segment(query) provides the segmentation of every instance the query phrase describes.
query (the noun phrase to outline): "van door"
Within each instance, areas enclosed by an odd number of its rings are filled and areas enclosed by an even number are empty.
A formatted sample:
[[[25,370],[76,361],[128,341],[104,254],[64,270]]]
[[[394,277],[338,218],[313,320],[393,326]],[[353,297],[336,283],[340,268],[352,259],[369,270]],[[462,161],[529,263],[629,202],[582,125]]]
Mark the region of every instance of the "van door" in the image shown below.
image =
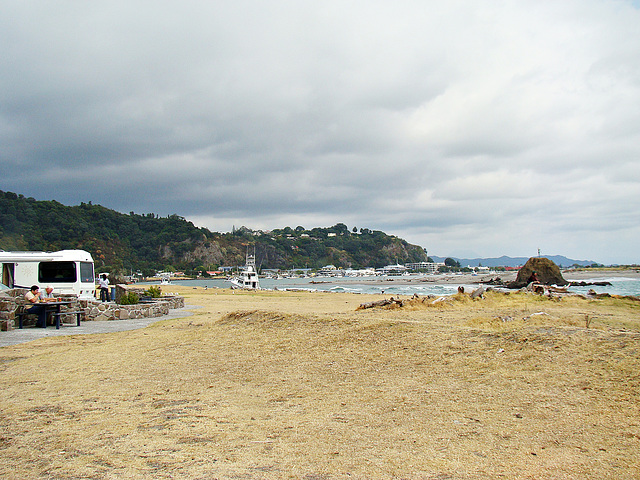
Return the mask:
[[[14,283],[15,263],[2,263],[2,283],[10,288],[14,288]]]

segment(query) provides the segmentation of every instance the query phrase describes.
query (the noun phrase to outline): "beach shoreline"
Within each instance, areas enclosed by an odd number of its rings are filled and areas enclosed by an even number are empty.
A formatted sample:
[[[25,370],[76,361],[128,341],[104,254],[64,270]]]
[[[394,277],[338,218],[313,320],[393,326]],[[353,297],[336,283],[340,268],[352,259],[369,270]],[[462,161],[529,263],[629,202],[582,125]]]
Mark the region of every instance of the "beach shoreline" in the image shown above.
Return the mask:
[[[376,285],[413,285],[425,283],[436,285],[463,285],[484,284],[497,279],[506,284],[516,280],[517,271],[476,274],[466,273],[398,276],[380,277],[317,277],[318,281],[312,281],[311,284],[343,284],[346,279],[363,284]],[[563,278],[569,282],[594,281],[610,278],[640,279],[640,269],[636,270],[628,269],[623,270],[617,269],[594,269],[592,270],[565,270],[561,271]]]

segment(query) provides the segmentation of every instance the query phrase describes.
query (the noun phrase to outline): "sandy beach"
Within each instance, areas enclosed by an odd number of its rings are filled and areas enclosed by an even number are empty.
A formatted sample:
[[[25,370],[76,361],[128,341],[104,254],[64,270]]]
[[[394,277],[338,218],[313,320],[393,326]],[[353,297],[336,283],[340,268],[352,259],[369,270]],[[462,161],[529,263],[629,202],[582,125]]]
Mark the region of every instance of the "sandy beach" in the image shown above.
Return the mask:
[[[136,331],[56,337],[0,348],[1,387],[0,440],[4,454],[0,462],[0,477],[11,479],[139,478],[252,479],[532,479],[635,478],[640,470],[640,326],[638,302],[607,298],[591,300],[575,297],[549,299],[529,294],[490,292],[477,301],[461,295],[438,302],[420,300],[402,307],[358,310],[360,305],[381,296],[318,292],[251,292],[171,286],[195,306],[190,317],[159,321]]]

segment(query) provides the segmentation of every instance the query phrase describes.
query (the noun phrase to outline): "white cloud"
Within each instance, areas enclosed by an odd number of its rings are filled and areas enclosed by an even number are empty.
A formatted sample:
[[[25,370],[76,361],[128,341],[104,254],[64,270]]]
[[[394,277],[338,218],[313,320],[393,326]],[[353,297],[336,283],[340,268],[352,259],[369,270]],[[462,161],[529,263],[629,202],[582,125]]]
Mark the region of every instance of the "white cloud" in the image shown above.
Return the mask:
[[[321,4],[279,0],[266,3],[247,0],[236,2],[108,2],[4,3],[0,5],[0,39],[6,47],[0,65],[0,188],[40,198],[53,198],[68,204],[90,201],[120,210],[180,214],[215,230],[242,224],[254,228],[346,224],[388,231],[443,255],[466,251],[483,256],[519,255],[538,250],[607,262],[638,262],[634,239],[639,235],[640,124],[640,41],[638,5],[628,1],[508,2],[328,1]],[[26,166],[40,164],[43,175],[29,176]]]

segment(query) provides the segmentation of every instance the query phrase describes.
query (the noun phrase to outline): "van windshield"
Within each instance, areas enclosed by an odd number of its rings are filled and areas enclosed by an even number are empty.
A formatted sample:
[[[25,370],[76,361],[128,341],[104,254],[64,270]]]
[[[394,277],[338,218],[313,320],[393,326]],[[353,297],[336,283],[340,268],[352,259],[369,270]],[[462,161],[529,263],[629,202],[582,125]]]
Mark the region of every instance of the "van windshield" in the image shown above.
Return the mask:
[[[80,275],[82,283],[95,283],[94,268],[93,263],[87,262],[80,262]]]

